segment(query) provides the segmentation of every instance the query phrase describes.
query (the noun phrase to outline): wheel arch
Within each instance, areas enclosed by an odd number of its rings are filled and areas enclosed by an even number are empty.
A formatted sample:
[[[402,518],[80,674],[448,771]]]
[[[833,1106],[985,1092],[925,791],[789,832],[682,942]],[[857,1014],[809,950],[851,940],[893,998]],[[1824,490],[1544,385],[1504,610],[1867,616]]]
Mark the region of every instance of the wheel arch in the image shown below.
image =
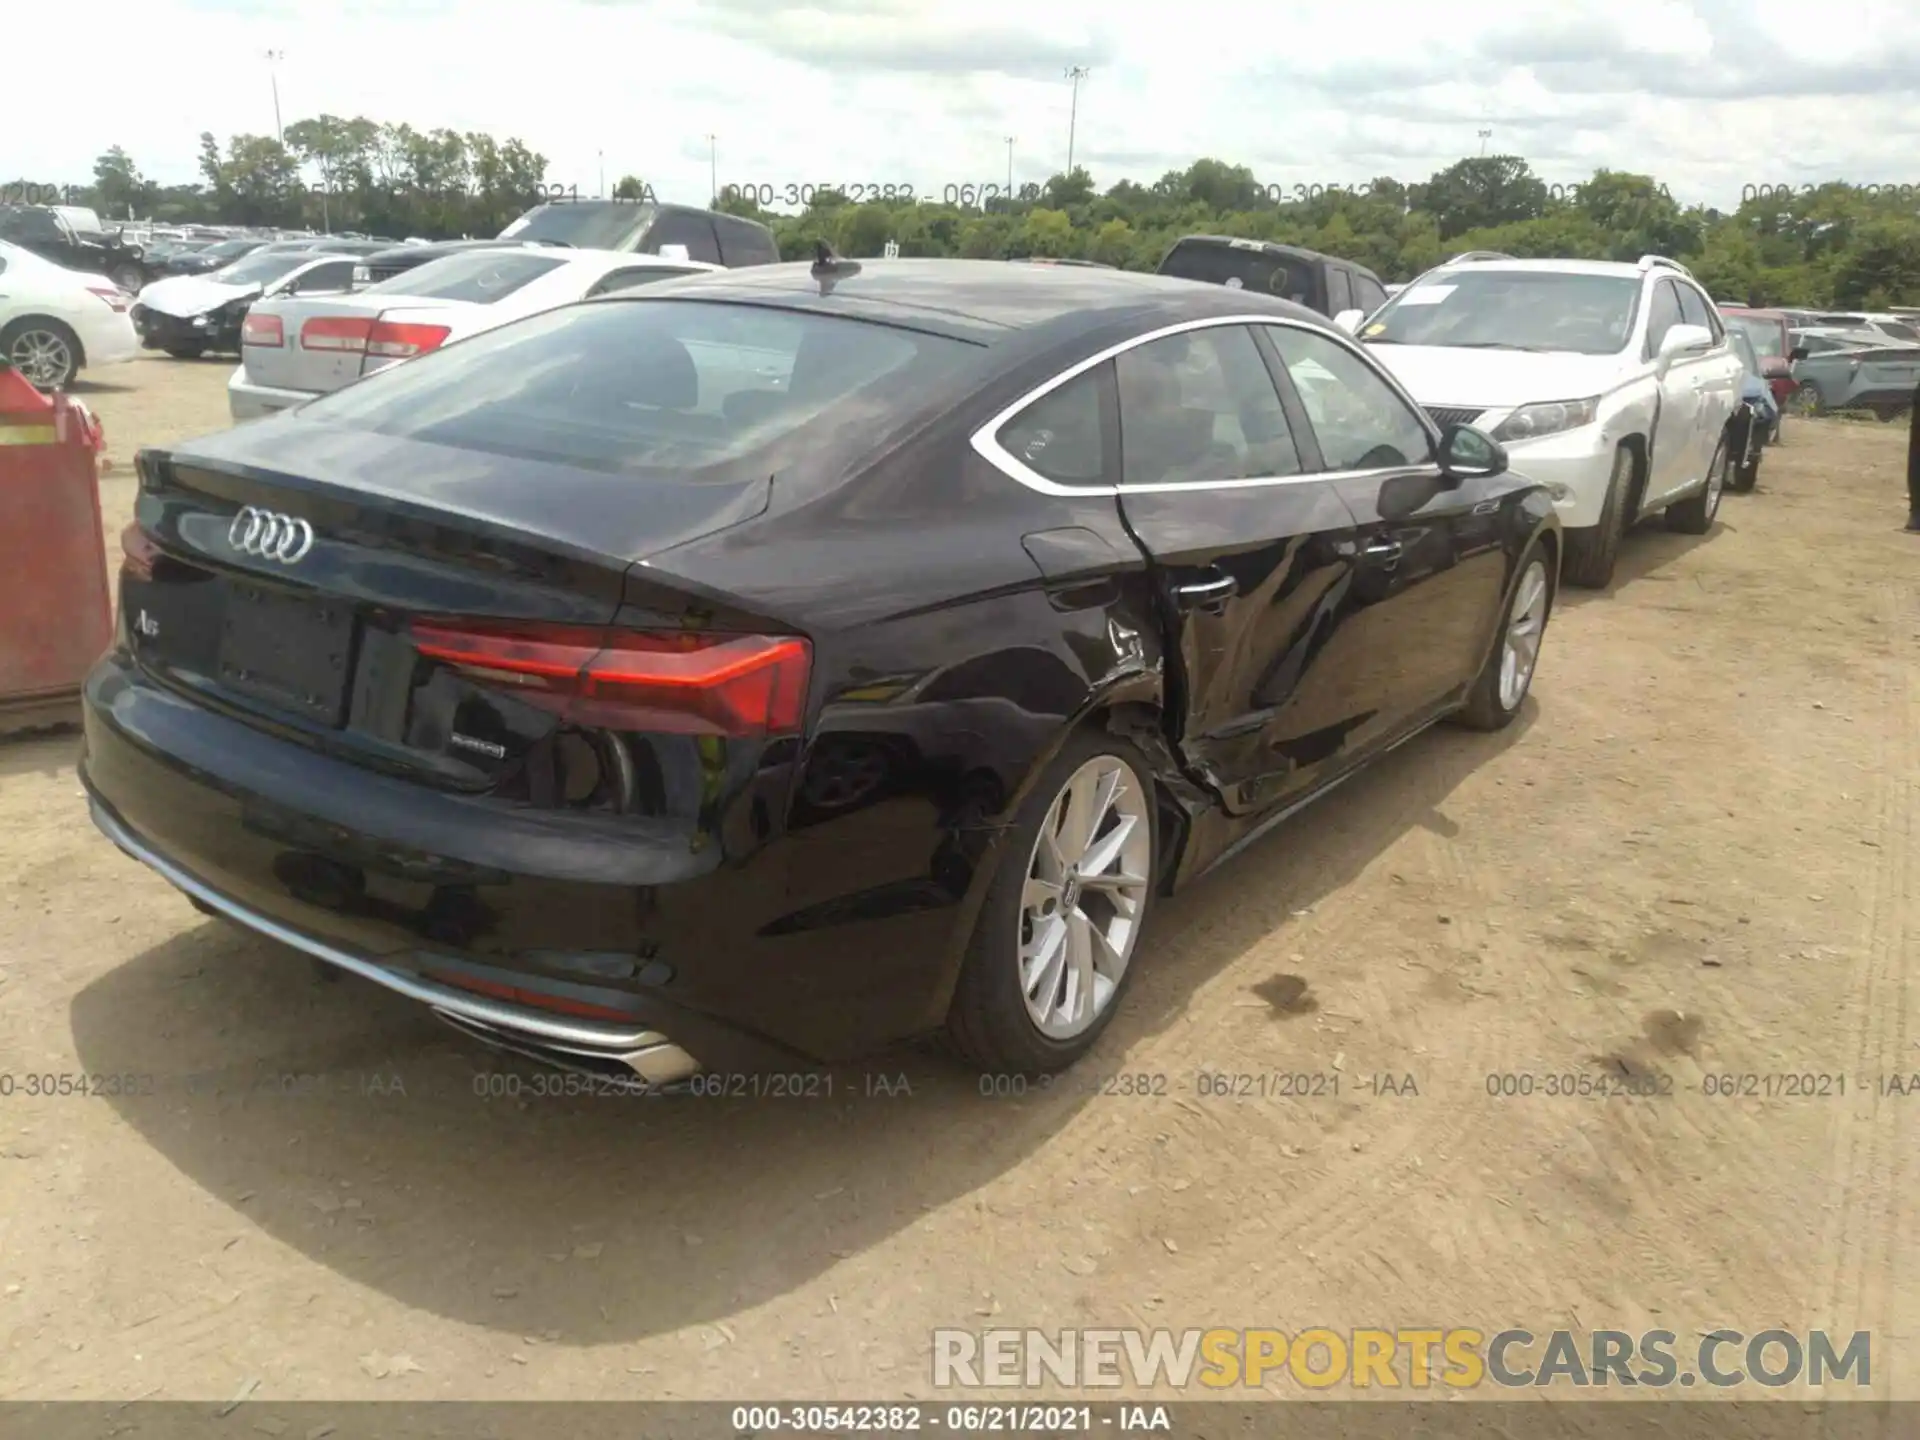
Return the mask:
[[[1169,731],[1164,676],[1158,663],[1111,675],[1089,687],[1080,707],[1030,759],[1019,784],[1010,792],[979,847],[973,847],[971,879],[941,964],[936,1000],[942,1013],[949,1004],[969,945],[1017,815],[1060,754],[1075,737],[1095,730],[1123,739],[1139,750],[1148,763],[1147,780],[1155,787],[1155,808],[1159,831],[1155,859],[1157,892],[1167,893],[1186,847],[1195,817],[1207,806],[1207,798],[1181,770]]]

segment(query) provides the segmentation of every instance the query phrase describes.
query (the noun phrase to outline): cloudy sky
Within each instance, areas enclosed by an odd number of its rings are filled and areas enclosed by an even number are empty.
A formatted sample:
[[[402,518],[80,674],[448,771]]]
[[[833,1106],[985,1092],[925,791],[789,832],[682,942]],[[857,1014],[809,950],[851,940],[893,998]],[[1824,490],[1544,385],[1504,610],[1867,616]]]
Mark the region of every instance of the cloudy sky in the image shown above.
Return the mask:
[[[1147,181],[1202,154],[1250,165],[1263,182],[1287,186],[1358,182],[1382,173],[1415,180],[1481,146],[1525,156],[1546,180],[1576,182],[1600,165],[1654,172],[1680,200],[1732,204],[1749,183],[1920,183],[1920,0],[1863,0],[1812,9],[1802,0],[1465,0],[1425,7],[1410,0],[1110,0],[399,0],[141,0],[117,20],[109,0],[84,25],[112,39],[85,41],[59,5],[28,3],[5,27],[31,64],[8,64],[0,180],[84,183],[97,153],[119,142],[152,179],[194,180],[198,133],[272,132],[275,121],[268,49],[285,51],[276,68],[283,121],[323,112],[517,136],[550,159],[548,177],[590,193],[628,171],[643,175],[663,199],[704,200],[711,144],[720,184],[909,183],[921,194],[1006,178],[1010,135],[1015,182],[1042,179],[1066,164],[1071,65],[1090,70],[1080,89],[1075,155],[1103,186],[1126,176]]]

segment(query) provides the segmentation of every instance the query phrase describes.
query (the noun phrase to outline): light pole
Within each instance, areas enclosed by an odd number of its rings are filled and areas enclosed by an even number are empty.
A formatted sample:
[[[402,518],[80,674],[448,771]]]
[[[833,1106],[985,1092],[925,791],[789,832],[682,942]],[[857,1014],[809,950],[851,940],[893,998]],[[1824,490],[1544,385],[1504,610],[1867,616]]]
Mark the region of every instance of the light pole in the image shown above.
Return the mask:
[[[1493,133],[1492,128],[1483,128],[1478,130],[1478,136],[1481,142],[1480,149],[1480,156],[1484,157],[1486,153],[1487,142],[1491,137]]]
[[[706,137],[709,142],[710,176],[710,205],[718,202],[719,194],[717,183],[717,137],[710,132]]]
[[[276,124],[276,138],[278,142],[284,144],[280,107],[277,89],[277,63],[285,59],[284,50],[270,49],[264,53],[269,64]]]
[[[1067,161],[1067,174],[1070,178],[1074,170],[1073,160],[1077,119],[1077,99],[1079,83],[1091,73],[1086,67],[1076,65],[1068,68],[1064,76],[1070,80],[1072,87],[1072,97],[1070,103],[1069,147]]]
[[[600,149],[597,153],[599,168],[599,198],[606,198],[604,151]]]
[[[1013,153],[1016,136],[1005,136],[1005,142],[1007,149],[1007,168],[1006,197],[1010,205],[1013,198]]]

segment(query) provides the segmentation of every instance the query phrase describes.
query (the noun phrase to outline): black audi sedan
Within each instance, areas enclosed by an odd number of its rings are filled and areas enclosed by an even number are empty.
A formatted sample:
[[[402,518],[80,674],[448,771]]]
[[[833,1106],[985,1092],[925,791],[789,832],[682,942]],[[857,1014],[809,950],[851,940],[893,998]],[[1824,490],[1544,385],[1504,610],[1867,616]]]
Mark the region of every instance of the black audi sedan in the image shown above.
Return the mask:
[[[1151,949],[1140,941],[1154,904],[1434,721],[1501,727],[1522,707],[1556,591],[1561,540],[1549,499],[1479,430],[1437,426],[1359,346],[1311,311],[1245,291],[1094,268],[919,260],[820,260],[667,281],[524,319],[395,366],[285,414],[139,457],[136,519],[125,533],[118,638],[88,681],[82,774],[97,826],[205,909],[416,1000],[476,1040],[636,1085],[850,1059],[903,1038],[939,1031],[983,1071],[1048,1073],[1088,1051]]]

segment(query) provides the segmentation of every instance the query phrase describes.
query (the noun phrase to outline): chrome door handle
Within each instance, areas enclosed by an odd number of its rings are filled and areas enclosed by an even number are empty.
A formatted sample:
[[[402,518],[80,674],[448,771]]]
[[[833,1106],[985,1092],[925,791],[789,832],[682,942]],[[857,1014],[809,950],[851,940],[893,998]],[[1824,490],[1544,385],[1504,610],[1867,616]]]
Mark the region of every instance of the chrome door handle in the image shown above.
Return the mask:
[[[1369,543],[1362,552],[1366,558],[1389,564],[1397,563],[1403,554],[1404,545],[1396,538]]]
[[[1186,584],[1175,587],[1174,596],[1183,609],[1205,608],[1210,609],[1222,604],[1238,591],[1238,580],[1232,576],[1223,574],[1213,579]]]

